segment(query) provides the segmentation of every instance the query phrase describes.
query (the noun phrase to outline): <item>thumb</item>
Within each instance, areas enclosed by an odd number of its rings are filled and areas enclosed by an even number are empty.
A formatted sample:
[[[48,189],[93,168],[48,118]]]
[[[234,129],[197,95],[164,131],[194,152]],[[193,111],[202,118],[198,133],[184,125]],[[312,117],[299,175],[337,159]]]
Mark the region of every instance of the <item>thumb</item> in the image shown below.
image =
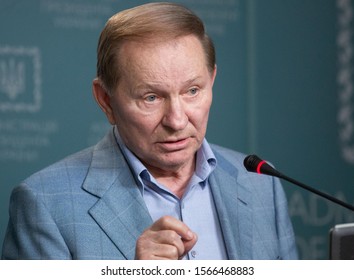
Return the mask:
[[[185,249],[182,257],[181,258],[187,254],[194,246],[196,243],[198,239],[197,235],[191,231],[190,231],[187,238],[182,238],[182,243],[183,241],[184,247]]]

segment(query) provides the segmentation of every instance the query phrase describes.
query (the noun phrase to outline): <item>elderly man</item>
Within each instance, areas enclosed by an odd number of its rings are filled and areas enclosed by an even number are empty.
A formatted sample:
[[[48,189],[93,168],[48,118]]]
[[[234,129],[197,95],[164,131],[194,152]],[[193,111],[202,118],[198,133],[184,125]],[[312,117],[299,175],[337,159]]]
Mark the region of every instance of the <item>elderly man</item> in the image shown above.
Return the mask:
[[[292,227],[288,216],[286,199],[279,181],[269,177],[249,174],[242,165],[244,155],[218,146],[209,144],[205,138],[210,107],[212,103],[212,89],[216,74],[215,53],[213,43],[205,33],[203,23],[194,13],[180,5],[169,3],[150,3],[118,13],[109,20],[101,34],[98,47],[97,77],[93,82],[94,97],[112,125],[112,130],[97,145],[69,157],[33,175],[14,190],[11,199],[9,225],[3,248],[3,258],[8,259],[291,259],[297,257]]]

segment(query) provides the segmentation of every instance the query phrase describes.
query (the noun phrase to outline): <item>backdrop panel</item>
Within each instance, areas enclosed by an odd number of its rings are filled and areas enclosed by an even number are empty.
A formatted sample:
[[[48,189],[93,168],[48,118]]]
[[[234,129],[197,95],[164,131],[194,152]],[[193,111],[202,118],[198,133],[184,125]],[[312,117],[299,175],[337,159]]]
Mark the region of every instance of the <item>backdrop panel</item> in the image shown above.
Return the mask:
[[[184,0],[179,2],[193,9],[206,23],[208,32],[214,40],[217,50],[218,74],[214,90],[214,97],[207,137],[209,141],[248,153],[256,153],[273,162],[282,172],[354,204],[353,186],[354,182],[354,133],[352,68],[353,62],[353,2],[349,0],[267,0]],[[110,127],[92,97],[90,84],[95,76],[96,48],[99,34],[108,17],[119,11],[149,1],[87,0],[0,0],[0,214],[0,240],[3,239],[8,218],[8,202],[11,189],[30,174],[65,156],[95,143]],[[328,230],[336,224],[354,221],[352,213],[288,184],[283,183],[288,196],[290,213],[294,224],[300,256],[306,259],[328,259]]]

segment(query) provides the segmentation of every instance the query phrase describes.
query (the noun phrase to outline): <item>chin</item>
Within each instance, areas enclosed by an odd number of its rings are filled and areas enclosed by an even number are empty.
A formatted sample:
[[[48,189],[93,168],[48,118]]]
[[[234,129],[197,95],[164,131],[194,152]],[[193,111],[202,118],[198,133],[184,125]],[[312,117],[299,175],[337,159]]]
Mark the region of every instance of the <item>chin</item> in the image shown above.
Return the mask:
[[[194,156],[192,157],[182,157],[170,159],[166,159],[159,161],[163,164],[160,165],[166,169],[173,170],[177,170],[182,167],[187,165],[189,163],[194,163]]]

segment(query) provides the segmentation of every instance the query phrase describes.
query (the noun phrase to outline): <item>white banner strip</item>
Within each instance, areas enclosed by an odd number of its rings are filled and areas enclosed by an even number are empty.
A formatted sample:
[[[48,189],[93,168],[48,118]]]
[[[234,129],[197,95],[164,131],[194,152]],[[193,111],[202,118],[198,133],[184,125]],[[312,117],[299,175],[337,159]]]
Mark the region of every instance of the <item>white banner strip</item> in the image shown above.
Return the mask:
[[[329,261],[325,260],[317,261],[110,261],[5,261],[0,261],[0,279],[9,279],[13,280],[22,279],[50,280],[57,279],[63,280],[78,279],[92,280],[109,279],[155,279],[176,279],[180,280],[185,279],[189,280],[200,279],[270,279],[274,280],[295,279],[322,279],[347,279],[350,275],[354,275],[354,270],[353,261]]]

